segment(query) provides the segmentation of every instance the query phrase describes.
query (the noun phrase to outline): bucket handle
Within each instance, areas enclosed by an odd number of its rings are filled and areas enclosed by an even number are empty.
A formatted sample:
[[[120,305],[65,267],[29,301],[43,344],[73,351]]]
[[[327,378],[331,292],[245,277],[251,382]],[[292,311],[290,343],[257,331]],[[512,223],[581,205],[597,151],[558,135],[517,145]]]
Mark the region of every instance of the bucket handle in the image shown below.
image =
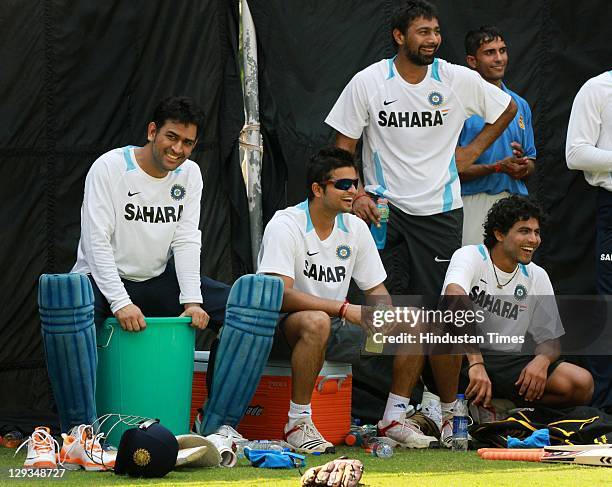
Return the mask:
[[[111,341],[112,337],[114,333],[114,327],[105,323],[103,325],[105,329],[110,329],[110,333],[107,340],[105,345],[97,345],[97,348],[104,349],[108,347]]]
[[[318,392],[322,392],[324,384],[328,381],[333,380],[337,380],[338,382],[338,392],[341,388],[342,384],[347,377],[347,375],[345,374],[333,374],[331,375],[327,375],[322,378],[319,382],[317,386],[317,388]]]

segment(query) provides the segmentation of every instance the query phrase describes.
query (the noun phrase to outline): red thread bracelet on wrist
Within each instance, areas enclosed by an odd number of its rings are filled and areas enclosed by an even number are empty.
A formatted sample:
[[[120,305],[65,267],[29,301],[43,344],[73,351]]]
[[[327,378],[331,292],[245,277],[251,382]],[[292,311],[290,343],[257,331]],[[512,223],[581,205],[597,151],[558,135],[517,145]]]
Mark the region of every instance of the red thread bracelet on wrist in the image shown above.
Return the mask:
[[[496,173],[497,173],[501,172],[502,168],[501,164],[502,163],[498,162],[493,165],[495,166],[494,169]]]
[[[341,306],[338,313],[338,317],[343,320],[345,319],[346,312],[348,307],[350,303],[349,304],[348,300],[345,300],[343,304]]]
[[[353,199],[353,204],[360,198],[368,196],[368,197],[370,196],[366,193],[359,195]]]

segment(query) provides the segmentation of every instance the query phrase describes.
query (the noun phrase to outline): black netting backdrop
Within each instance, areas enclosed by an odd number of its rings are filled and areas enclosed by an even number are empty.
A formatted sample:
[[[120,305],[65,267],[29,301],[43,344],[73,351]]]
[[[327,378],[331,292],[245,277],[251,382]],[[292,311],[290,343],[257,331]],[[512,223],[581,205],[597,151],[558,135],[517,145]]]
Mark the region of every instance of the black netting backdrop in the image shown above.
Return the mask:
[[[2,294],[0,306],[0,429],[20,423],[23,427],[47,418],[53,405],[45,369],[36,303],[36,282],[42,272],[67,272],[73,263],[79,232],[79,214],[85,174],[96,156],[116,146],[144,143],[150,112],[159,99],[170,94],[188,94],[201,102],[208,117],[195,156],[205,179],[202,216],[204,272],[225,282],[251,270],[247,206],[238,159],[237,137],[243,123],[243,106],[237,57],[239,2],[230,0],[109,2],[5,0],[0,11],[0,121],[0,181],[3,206],[0,216]],[[454,2],[438,1],[443,40],[439,56],[452,62],[464,64],[463,38],[467,30],[483,24],[496,24],[505,34],[511,62],[504,82],[529,101],[533,111],[538,161],[528,186],[551,214],[537,261],[548,270],[557,293],[594,293],[594,190],[585,183],[581,173],[566,169],[564,154],[565,137],[572,100],[584,81],[612,67],[609,29],[612,7],[606,0],[577,2],[515,0]],[[389,0],[355,1],[249,0],[258,38],[261,124],[264,140],[263,196],[265,223],[276,210],[304,199],[305,159],[322,145],[333,141],[333,132],[322,122],[348,80],[359,70],[391,53],[388,18],[397,2]]]
[[[510,62],[505,81],[507,86],[528,100],[532,108],[538,158],[536,169],[528,184],[530,191],[540,199],[550,214],[550,224],[545,230],[537,261],[547,269],[558,293],[594,293],[594,190],[586,184],[581,172],[569,171],[565,164],[564,149],[567,124],[573,98],[584,81],[612,67],[612,52],[609,47],[610,36],[604,20],[612,18],[612,4],[602,0],[577,3],[526,0],[493,2],[476,0],[471,1],[437,1],[443,40],[439,56],[454,63],[465,64],[464,37],[467,31],[485,24],[496,24],[504,33],[509,49]],[[250,5],[258,35],[260,66],[261,115],[265,145],[264,162],[264,218],[268,221],[276,210],[305,198],[304,169],[308,155],[325,143],[333,141],[333,132],[323,121],[341,91],[355,72],[380,59],[392,55],[388,19],[397,1],[334,1],[292,2],[289,9],[285,0],[250,0]]]
[[[204,179],[201,226],[203,237],[202,268],[207,275],[228,282],[250,267],[246,198],[241,180],[236,140],[244,121],[237,54],[238,34],[238,4],[222,0],[105,2],[6,0],[0,12],[0,57],[3,63],[0,78],[0,169],[2,192],[0,269],[2,276],[0,331],[0,430],[22,425],[25,429],[42,417],[48,424],[53,402],[46,374],[36,301],[37,278],[41,273],[68,272],[74,262],[80,229],[80,210],[85,176],[95,157],[115,147],[145,144],[146,126],[156,103],[166,95],[183,94],[196,98],[205,110],[206,120],[193,158],[200,165]]]

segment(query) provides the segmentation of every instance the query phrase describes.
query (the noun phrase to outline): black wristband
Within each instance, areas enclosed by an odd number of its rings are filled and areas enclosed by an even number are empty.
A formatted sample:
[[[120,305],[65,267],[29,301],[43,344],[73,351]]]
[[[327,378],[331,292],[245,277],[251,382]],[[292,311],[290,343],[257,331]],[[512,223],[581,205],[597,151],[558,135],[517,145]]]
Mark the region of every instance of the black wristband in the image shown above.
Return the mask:
[[[468,366],[468,370],[472,368],[474,366],[479,365],[483,365],[484,368],[485,365],[483,361],[479,361],[481,362],[476,362],[471,364]]]

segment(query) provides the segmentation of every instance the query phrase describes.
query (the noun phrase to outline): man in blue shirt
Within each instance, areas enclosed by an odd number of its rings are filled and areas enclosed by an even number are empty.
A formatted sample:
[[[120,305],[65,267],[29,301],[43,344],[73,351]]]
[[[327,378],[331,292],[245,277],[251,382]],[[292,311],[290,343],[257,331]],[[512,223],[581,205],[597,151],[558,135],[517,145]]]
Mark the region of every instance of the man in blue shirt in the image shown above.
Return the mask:
[[[507,88],[502,82],[508,62],[507,48],[501,32],[495,27],[483,26],[476,30],[469,31],[465,39],[467,65],[475,70],[487,81],[495,85],[512,97],[518,108],[517,114],[505,130],[496,140],[471,166],[459,171],[464,209],[463,236],[462,245],[479,244],[483,243],[483,223],[490,207],[497,201],[512,194],[528,195],[524,181],[533,171],[536,154],[530,108],[525,100]],[[458,145],[462,147],[468,145],[481,131],[486,123],[481,117],[474,115],[466,121],[459,137]]]

